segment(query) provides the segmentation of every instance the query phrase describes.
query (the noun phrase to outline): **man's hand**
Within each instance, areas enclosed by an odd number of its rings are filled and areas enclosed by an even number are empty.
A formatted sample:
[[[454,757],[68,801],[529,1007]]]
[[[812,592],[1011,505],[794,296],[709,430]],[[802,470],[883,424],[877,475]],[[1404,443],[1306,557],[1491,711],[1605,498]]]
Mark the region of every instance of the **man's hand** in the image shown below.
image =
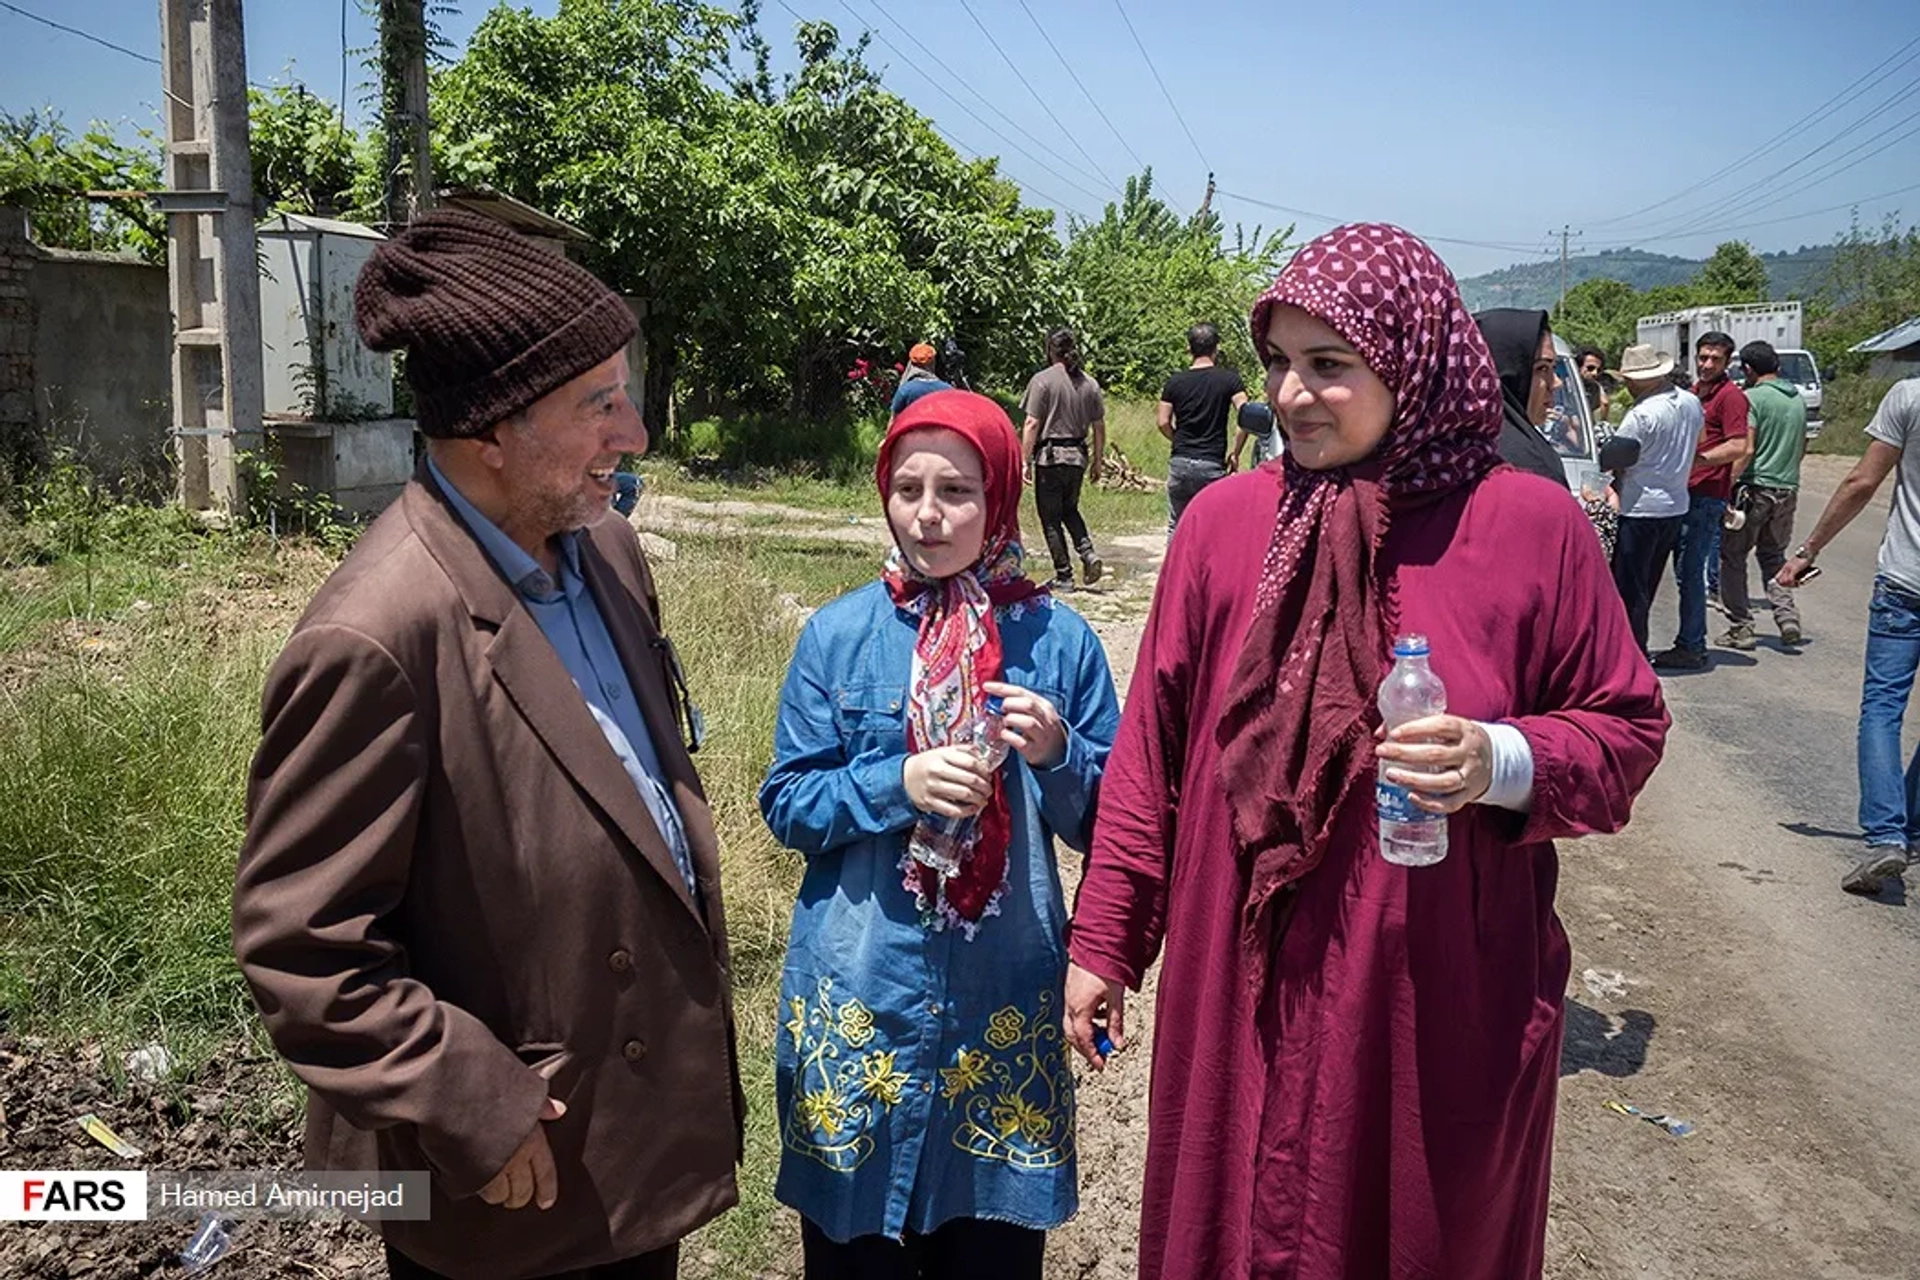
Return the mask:
[[[1104,472],[1104,461],[1097,453],[1090,458],[1087,469],[1087,478],[1090,483],[1098,483]]]
[[[984,691],[1003,700],[1004,721],[1003,740],[1016,751],[1035,769],[1051,769],[1064,760],[1067,746],[1067,727],[1050,701],[1042,696],[1015,685],[989,681],[983,685]]]
[[[970,748],[950,745],[930,749],[908,757],[904,766],[904,784],[910,801],[919,811],[951,819],[970,817],[980,812],[992,797],[992,781],[985,765]]]
[[[1408,767],[1387,769],[1386,780],[1408,789],[1413,805],[1432,814],[1451,814],[1476,801],[1488,791],[1492,779],[1490,738],[1478,723],[1456,716],[1442,715],[1417,719],[1388,732],[1381,730],[1375,754],[1383,761]]]
[[[1095,1044],[1095,1020],[1104,1020],[1113,1051],[1118,1052],[1125,1048],[1124,1019],[1125,990],[1123,984],[1105,979],[1070,962],[1065,984],[1063,1028],[1068,1041],[1096,1071],[1103,1069],[1106,1059]]]
[[[1029,486],[1033,485],[1034,479],[1034,465],[1030,456],[1023,463],[1022,474],[1023,482]]]
[[[519,1146],[499,1173],[479,1191],[479,1196],[488,1204],[515,1210],[525,1207],[531,1200],[541,1210],[551,1209],[557,1198],[557,1174],[550,1148],[544,1133],[543,1124],[557,1120],[566,1114],[566,1105],[550,1097],[544,1101],[539,1118],[540,1122]]]
[[[1796,556],[1786,561],[1774,580],[1782,587],[1792,589],[1801,585],[1801,578],[1813,564],[1813,558],[1805,556]]]

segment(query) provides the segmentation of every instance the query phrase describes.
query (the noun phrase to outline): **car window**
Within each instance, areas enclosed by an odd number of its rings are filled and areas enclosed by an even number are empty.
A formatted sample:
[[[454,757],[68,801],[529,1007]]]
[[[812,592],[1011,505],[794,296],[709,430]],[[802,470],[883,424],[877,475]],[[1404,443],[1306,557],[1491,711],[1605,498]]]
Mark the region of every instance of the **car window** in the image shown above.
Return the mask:
[[[1557,382],[1547,424],[1541,430],[1564,458],[1587,458],[1593,455],[1590,416],[1581,380],[1573,357],[1560,353],[1556,359]]]
[[[1817,380],[1812,360],[1805,352],[1793,351],[1784,351],[1779,353],[1781,377],[1799,386],[1809,386],[1814,384]]]

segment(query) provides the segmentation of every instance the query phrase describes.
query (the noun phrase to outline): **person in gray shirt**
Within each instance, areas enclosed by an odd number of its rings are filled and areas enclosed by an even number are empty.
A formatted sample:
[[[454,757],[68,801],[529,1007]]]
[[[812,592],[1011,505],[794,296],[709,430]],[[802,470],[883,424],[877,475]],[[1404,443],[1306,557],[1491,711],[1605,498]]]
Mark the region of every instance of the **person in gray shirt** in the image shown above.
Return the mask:
[[[1920,751],[1903,769],[1901,734],[1909,697],[1920,662],[1920,446],[1920,412],[1920,378],[1908,378],[1891,387],[1867,428],[1869,448],[1831,497],[1813,530],[1777,575],[1778,584],[1791,589],[1811,577],[1820,552],[1870,503],[1889,472],[1896,473],[1894,496],[1880,550],[1869,614],[1861,713],[1858,729],[1859,821],[1867,848],[1842,881],[1844,891],[1865,895],[1878,895],[1887,879],[1901,879],[1920,851]]]

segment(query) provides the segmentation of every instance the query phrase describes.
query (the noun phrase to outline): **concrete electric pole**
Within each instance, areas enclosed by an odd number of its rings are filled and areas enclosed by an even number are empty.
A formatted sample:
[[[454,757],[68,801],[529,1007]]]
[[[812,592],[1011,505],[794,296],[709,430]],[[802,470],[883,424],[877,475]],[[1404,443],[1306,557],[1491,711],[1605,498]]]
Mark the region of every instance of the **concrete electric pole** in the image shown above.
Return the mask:
[[[433,205],[427,65],[429,34],[425,18],[424,0],[379,0],[379,26],[382,116],[386,137],[383,227],[390,234],[408,225],[416,215]]]
[[[259,289],[241,0],[160,0],[167,191],[159,200],[168,222],[168,265],[173,323],[173,427],[178,467],[177,496],[191,509],[242,510],[246,502],[243,454],[261,448],[264,405]]]
[[[1568,276],[1569,244],[1570,239],[1579,237],[1584,233],[1571,231],[1570,225],[1564,224],[1558,232],[1548,232],[1549,236],[1558,236],[1560,240],[1560,255],[1561,277],[1560,300],[1556,315],[1564,313],[1569,286]]]

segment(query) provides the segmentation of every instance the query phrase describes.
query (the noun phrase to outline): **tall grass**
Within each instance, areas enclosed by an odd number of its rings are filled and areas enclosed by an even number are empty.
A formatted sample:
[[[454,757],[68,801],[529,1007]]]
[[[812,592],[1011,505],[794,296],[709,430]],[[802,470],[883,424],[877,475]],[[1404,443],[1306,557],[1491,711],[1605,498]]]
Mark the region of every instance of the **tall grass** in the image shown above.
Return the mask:
[[[242,831],[244,775],[255,742],[258,692],[274,646],[273,637],[255,636],[228,645],[210,637],[181,611],[127,633],[97,652],[56,654],[23,688],[0,694],[0,1006],[10,1025],[63,1037],[89,1035],[117,1042],[153,1035],[191,1039],[246,1034],[253,1022],[252,1007],[231,957],[227,914],[234,859]]]

